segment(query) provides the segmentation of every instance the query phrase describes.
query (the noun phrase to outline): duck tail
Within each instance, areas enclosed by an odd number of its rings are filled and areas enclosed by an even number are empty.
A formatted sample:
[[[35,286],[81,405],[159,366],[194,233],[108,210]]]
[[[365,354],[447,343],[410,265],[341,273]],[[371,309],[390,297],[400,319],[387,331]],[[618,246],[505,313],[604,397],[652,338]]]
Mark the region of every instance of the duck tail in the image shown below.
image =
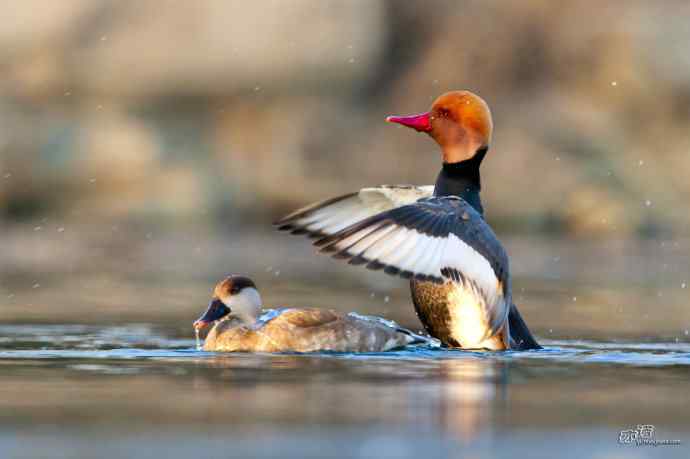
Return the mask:
[[[542,349],[530,331],[514,303],[512,303],[509,312],[509,327],[511,338],[511,347],[516,350],[523,350]]]

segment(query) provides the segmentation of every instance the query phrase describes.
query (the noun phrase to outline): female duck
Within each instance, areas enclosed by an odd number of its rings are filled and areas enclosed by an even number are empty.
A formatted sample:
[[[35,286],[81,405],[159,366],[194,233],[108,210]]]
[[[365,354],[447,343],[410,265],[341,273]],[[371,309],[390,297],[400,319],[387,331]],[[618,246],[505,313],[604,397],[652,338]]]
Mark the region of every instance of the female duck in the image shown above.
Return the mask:
[[[383,319],[358,315],[353,313],[343,315],[331,310],[287,308],[263,311],[261,298],[253,281],[245,276],[232,275],[217,284],[207,311],[193,324],[197,332],[216,322],[206,337],[203,347],[204,351],[245,352],[305,352],[326,351],[349,352],[381,352],[428,340]]]

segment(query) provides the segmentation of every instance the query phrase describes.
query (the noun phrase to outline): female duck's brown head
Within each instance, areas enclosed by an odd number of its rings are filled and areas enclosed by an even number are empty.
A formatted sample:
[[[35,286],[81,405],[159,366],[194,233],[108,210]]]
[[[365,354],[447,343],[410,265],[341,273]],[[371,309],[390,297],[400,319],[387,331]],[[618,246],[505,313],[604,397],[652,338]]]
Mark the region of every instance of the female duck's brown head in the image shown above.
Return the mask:
[[[193,323],[194,328],[198,330],[205,328],[214,322],[232,314],[247,323],[251,323],[255,321],[261,311],[262,305],[261,298],[253,281],[247,277],[239,275],[230,275],[215,286],[212,298],[205,313]]]
[[[493,127],[491,114],[488,106],[483,99],[469,91],[451,91],[442,95],[435,100],[429,112],[406,116],[388,116],[387,121],[404,125],[420,132],[426,132],[438,143],[441,148],[443,162],[449,164],[461,162],[473,158],[478,152],[486,150],[489,146]]]

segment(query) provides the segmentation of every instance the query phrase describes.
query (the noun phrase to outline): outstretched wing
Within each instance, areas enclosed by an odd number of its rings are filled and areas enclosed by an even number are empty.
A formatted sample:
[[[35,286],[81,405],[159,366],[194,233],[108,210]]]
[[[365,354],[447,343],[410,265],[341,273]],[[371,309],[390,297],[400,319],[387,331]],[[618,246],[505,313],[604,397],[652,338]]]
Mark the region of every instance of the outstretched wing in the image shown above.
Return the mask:
[[[508,279],[508,258],[502,246],[489,226],[480,215],[462,199],[454,196],[424,198],[414,203],[376,214],[328,236],[323,237],[314,242],[323,252],[332,253],[335,258],[348,259],[350,264],[365,264],[368,269],[383,269],[386,273],[407,278],[415,278],[440,282],[460,276],[470,278],[487,288],[497,281],[505,284]]]
[[[370,269],[383,271],[392,275],[440,283],[451,283],[481,304],[483,309],[490,319],[491,332],[495,332],[505,323],[511,302],[508,258],[504,249],[484,219],[463,199],[453,196],[422,198],[416,202],[374,215],[328,236],[323,237],[313,243],[323,252],[332,253],[335,258],[349,260],[349,264],[364,265]]]
[[[433,186],[391,185],[384,185],[376,187],[365,188],[357,192],[322,201],[298,210],[275,223],[279,230],[289,231],[295,234],[305,234],[312,238],[328,236],[379,213],[416,202],[420,199],[431,196],[433,192]]]

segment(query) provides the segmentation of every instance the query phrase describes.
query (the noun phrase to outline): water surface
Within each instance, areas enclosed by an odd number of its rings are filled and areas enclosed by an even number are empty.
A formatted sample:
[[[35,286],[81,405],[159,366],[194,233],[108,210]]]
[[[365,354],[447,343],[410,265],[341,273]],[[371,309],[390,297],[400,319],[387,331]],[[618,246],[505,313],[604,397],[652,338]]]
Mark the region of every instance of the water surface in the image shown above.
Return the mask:
[[[618,443],[619,431],[641,424],[655,425],[658,439],[687,440],[690,411],[687,379],[690,374],[690,343],[640,343],[544,340],[544,351],[493,353],[454,351],[422,346],[386,353],[359,354],[337,353],[301,354],[219,354],[196,351],[193,339],[170,336],[176,333],[144,324],[110,327],[82,325],[8,325],[0,327],[0,365],[3,377],[0,420],[6,428],[0,439],[7,457],[91,457],[131,457],[163,454],[168,457],[372,457],[462,457],[471,453],[506,458],[520,451],[532,457],[547,457],[557,451],[562,458],[594,454],[604,457],[686,456],[688,446],[623,446]]]
[[[380,354],[219,354],[196,351],[190,323],[203,311],[214,283],[228,272],[248,273],[257,281],[268,307],[285,306],[323,307],[380,315],[419,330],[405,282],[317,257],[305,241],[262,232],[242,237],[195,233],[160,235],[148,229],[131,230],[129,236],[143,234],[140,244],[122,243],[123,228],[114,233],[107,227],[91,239],[83,232],[71,239],[68,231],[50,235],[31,232],[4,236],[0,270],[0,458],[260,457],[309,458],[563,457],[582,458],[690,457],[690,317],[687,261],[690,251],[688,242],[610,243],[592,244],[524,239],[506,241],[513,261],[515,300],[545,349],[526,352],[485,353],[416,347]],[[620,431],[654,425],[656,440],[681,440],[678,446],[619,445]]]

